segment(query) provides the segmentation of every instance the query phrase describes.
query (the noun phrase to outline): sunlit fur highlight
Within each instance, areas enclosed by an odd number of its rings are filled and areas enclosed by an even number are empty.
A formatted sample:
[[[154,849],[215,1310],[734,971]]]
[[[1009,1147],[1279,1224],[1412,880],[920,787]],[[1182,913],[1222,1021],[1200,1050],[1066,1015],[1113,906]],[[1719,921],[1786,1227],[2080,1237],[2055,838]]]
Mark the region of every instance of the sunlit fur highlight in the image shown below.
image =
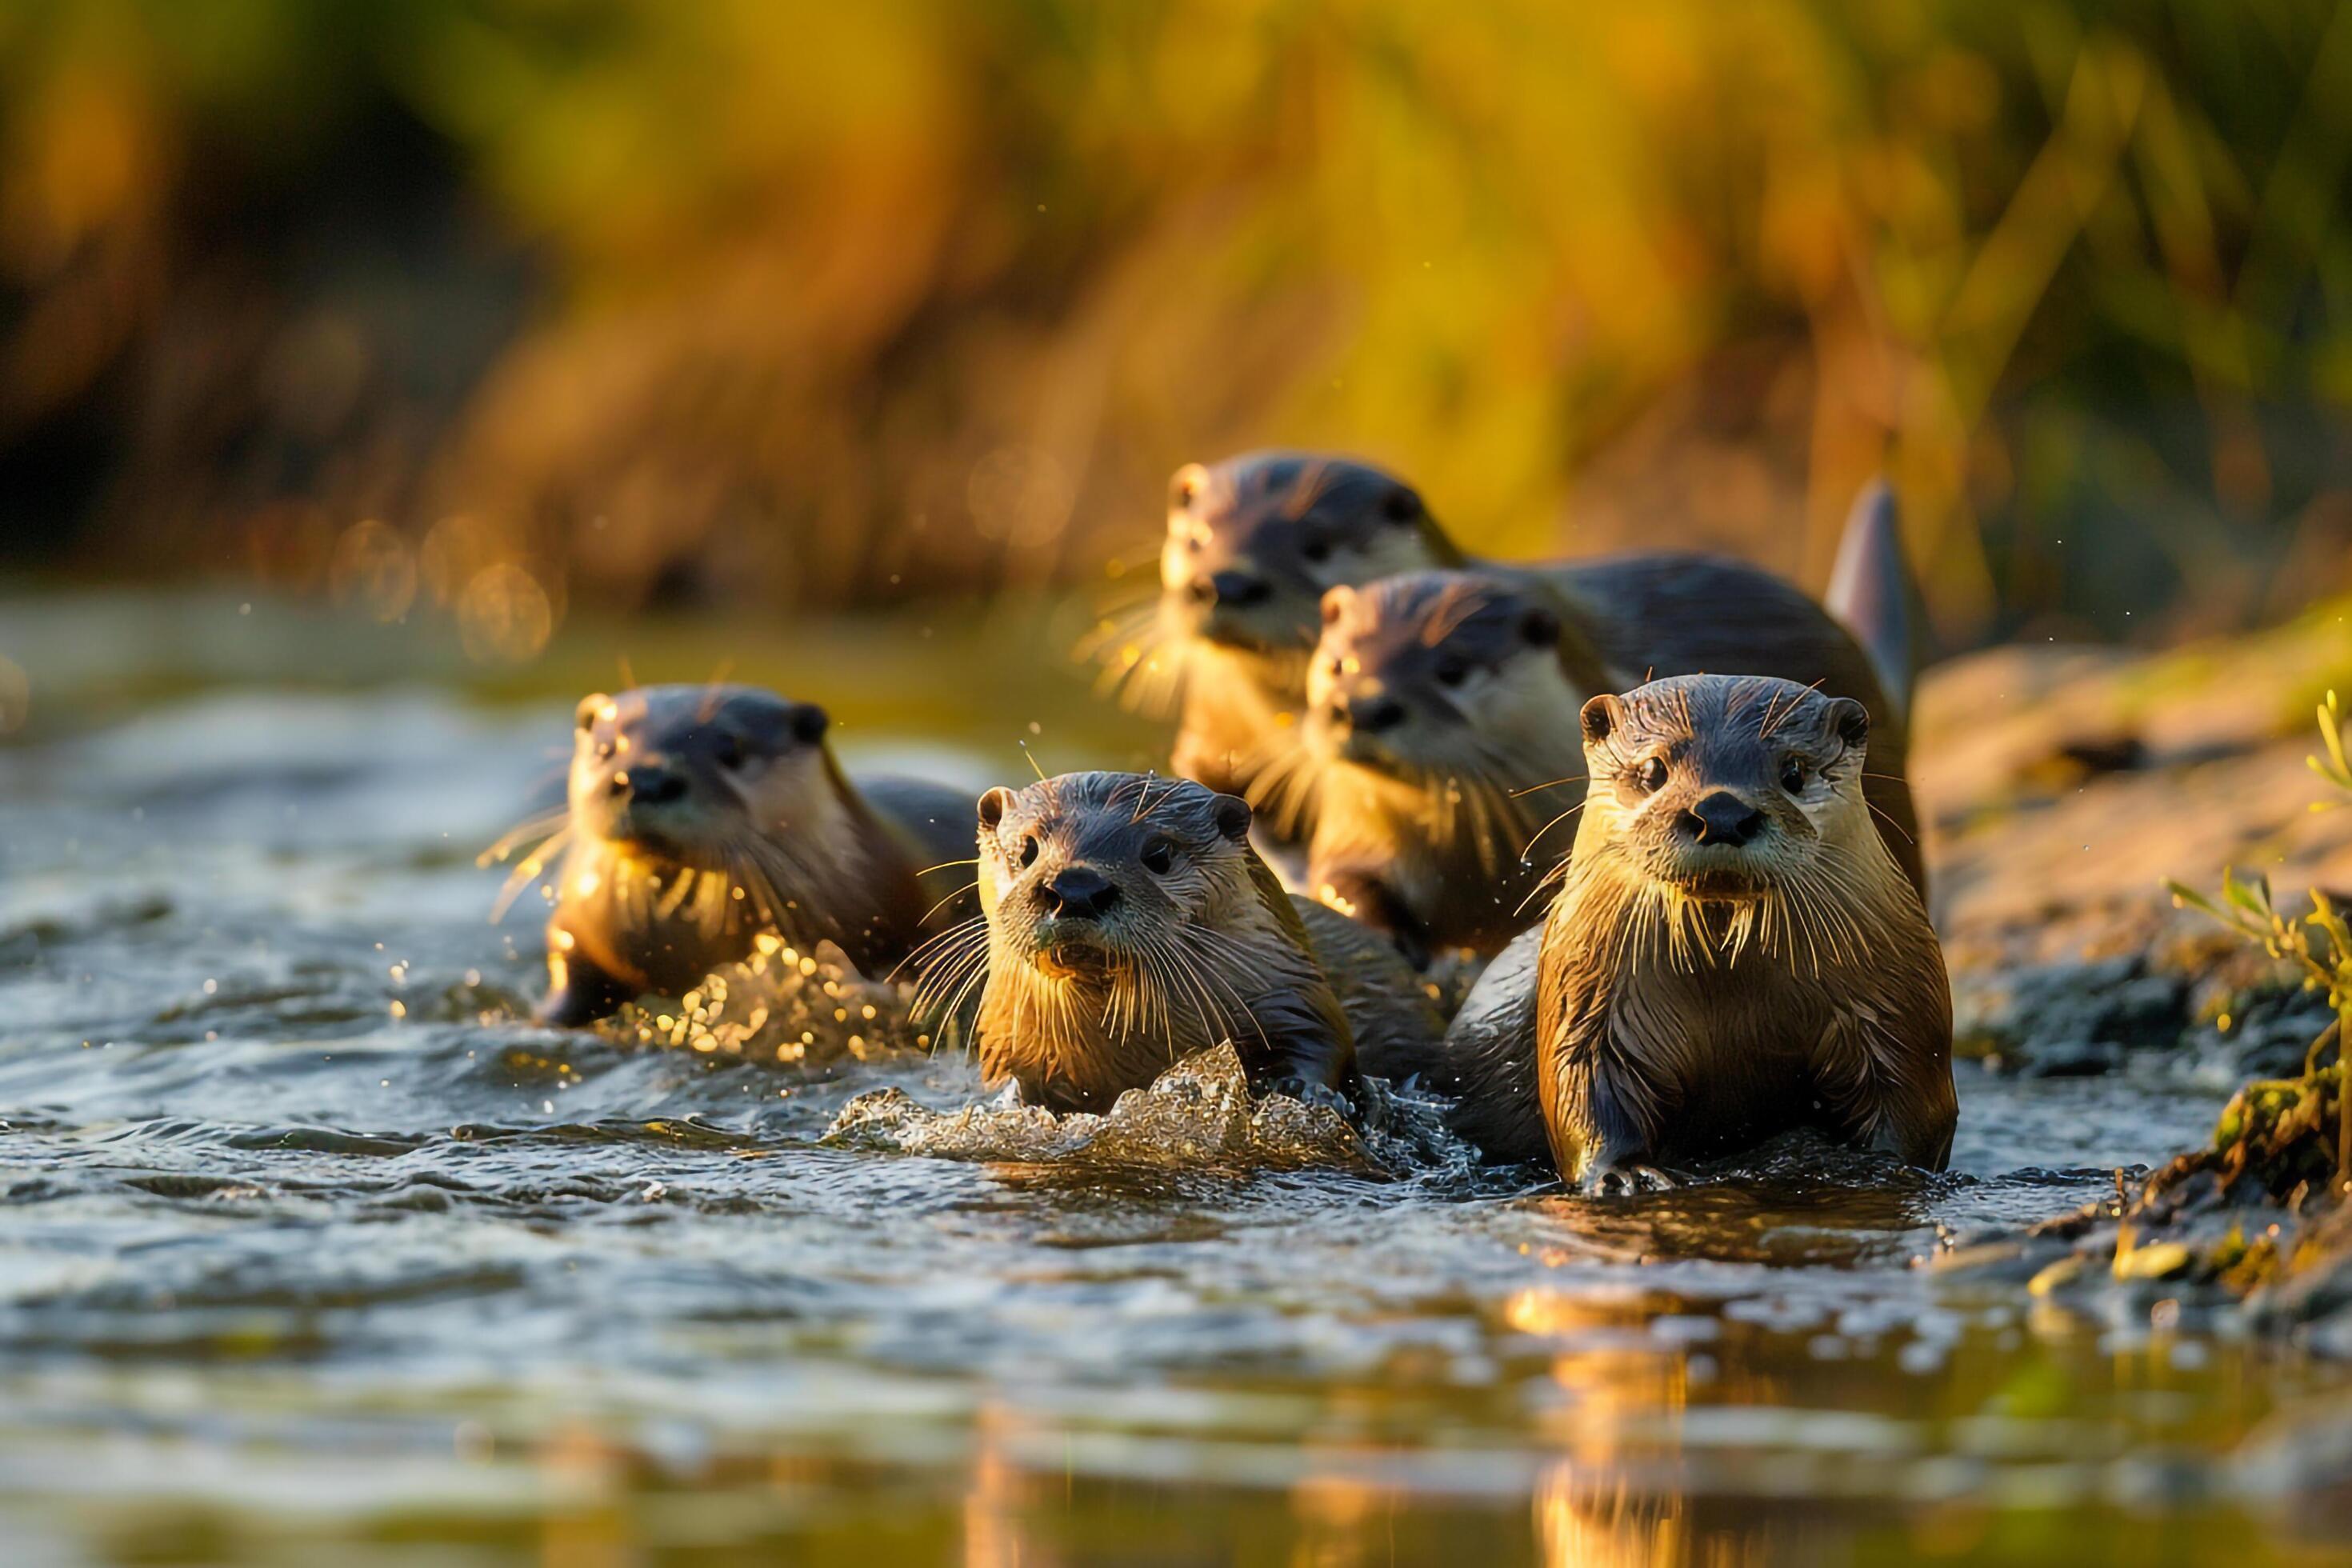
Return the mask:
[[[1222,790],[1244,793],[1263,764],[1294,746],[1307,659],[1319,628],[1319,598],[1328,586],[1454,563],[1460,556],[1409,486],[1370,465],[1315,454],[1271,451],[1247,454],[1212,465],[1186,464],[1171,479],[1157,598],[1108,615],[1084,650],[1104,662],[1104,685],[1143,711],[1181,715],[1174,770]],[[1256,605],[1204,606],[1190,595],[1192,584],[1221,572],[1240,572],[1265,586],[1265,599]]]
[[[680,992],[718,965],[745,958],[763,931],[805,952],[828,940],[869,973],[888,968],[915,942],[926,900],[907,848],[845,779],[822,738],[823,713],[756,689],[714,685],[646,688],[588,698],[580,705],[565,816],[557,828],[521,857],[501,894],[496,913],[554,866],[549,938],[552,1013],[570,1022],[608,1008],[610,998],[566,995],[596,976],[596,990]],[[649,805],[610,788],[616,775],[650,765],[669,769],[686,781],[680,798]],[[491,852],[500,855],[529,840],[512,834]]]

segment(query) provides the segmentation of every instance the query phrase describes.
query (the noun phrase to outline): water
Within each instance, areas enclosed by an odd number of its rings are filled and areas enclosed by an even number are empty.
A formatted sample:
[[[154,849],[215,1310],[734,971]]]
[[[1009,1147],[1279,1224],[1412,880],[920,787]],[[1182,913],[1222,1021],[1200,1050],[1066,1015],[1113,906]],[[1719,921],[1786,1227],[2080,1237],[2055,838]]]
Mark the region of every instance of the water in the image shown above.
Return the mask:
[[[610,678],[609,651],[559,650],[544,675],[491,689],[430,642],[204,600],[0,600],[0,650],[31,672],[39,721],[0,761],[0,1526],[11,1563],[602,1563],[1551,1560],[1562,1562],[2287,1558],[2344,1539],[2341,1511],[2279,1478],[2314,1415],[2344,1409],[2345,1373],[2185,1324],[2074,1318],[2008,1284],[1914,1268],[1943,1235],[2040,1217],[2111,1191],[2113,1166],[2156,1160],[2210,1127],[2213,1097],[2147,1081],[1964,1079],[1955,1176],[1791,1172],[1643,1198],[1591,1203],[1452,1165],[1268,1169],[1104,1159],[923,1157],[824,1135],[851,1098],[885,1088],[946,1110],[982,1095],[961,1060],[827,1051],[802,1066],[534,1028],[515,1016],[540,983],[530,913],[485,922],[499,878],[473,858],[546,785],[578,688]],[[996,682],[987,701],[898,707],[891,669],[839,701],[847,759],[924,760],[974,781],[1024,774],[1016,739],[1056,766],[1124,755],[1139,732],[1092,711],[1071,683]],[[737,677],[780,680],[861,634],[766,633]],[[989,626],[939,631],[963,669],[1017,666],[1024,645]],[[663,647],[667,679],[706,650],[677,632]],[[143,647],[159,616],[196,631]]]

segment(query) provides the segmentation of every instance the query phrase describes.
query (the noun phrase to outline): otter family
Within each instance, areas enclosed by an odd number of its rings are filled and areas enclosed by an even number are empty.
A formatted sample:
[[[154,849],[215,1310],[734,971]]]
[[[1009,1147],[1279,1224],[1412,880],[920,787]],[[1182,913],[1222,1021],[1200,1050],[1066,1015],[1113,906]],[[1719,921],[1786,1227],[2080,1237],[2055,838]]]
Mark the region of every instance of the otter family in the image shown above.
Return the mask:
[[[587,698],[580,706],[565,822],[533,863],[560,850],[543,1022],[584,1025],[642,993],[679,994],[770,935],[807,950],[828,942],[869,977],[912,973],[919,1008],[975,1048],[984,1078],[1054,1110],[1101,1110],[1194,1051],[1232,1041],[1258,1091],[1347,1104],[1362,1076],[1413,1082],[1445,1098],[1452,1125],[1492,1161],[1544,1163],[1591,1192],[1671,1184],[1676,1171],[1798,1126],[1940,1170],[1956,1124],[1949,997],[1904,767],[1909,665],[1905,574],[1883,491],[1858,505],[1828,608],[1759,568],[1675,552],[1531,565],[1466,558],[1411,486],[1363,463],[1274,452],[1177,472],[1152,624],[1120,673],[1136,701],[1164,702],[1178,722],[1168,774],[1080,772],[971,796],[915,780],[851,777],[833,758],[821,707],[745,687],[658,687]],[[1450,1021],[1421,972],[1438,959],[1486,966]]]

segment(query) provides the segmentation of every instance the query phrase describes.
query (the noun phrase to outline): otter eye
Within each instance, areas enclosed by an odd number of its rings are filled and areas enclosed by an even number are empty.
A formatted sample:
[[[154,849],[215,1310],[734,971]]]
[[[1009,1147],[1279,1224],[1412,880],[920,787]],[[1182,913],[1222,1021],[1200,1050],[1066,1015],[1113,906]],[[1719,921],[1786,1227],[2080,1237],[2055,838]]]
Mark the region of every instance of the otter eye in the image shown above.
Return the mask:
[[[1662,758],[1653,757],[1643,763],[1636,771],[1636,781],[1645,793],[1654,793],[1664,786],[1667,780],[1667,767]]]
[[[745,759],[740,740],[733,735],[721,735],[716,742],[713,748],[713,758],[721,768],[731,770],[740,767]]]
[[[1434,678],[1441,685],[1450,688],[1458,688],[1468,679],[1469,668],[1465,662],[1457,658],[1448,658],[1439,662],[1434,670]]]
[[[1319,534],[1313,534],[1307,537],[1300,546],[1302,556],[1309,563],[1318,564],[1328,562],[1332,553],[1332,545],[1328,538]]]
[[[1143,849],[1139,858],[1143,865],[1156,875],[1167,875],[1173,868],[1173,844],[1166,837],[1155,837]]]
[[[1780,781],[1784,790],[1792,795],[1801,793],[1808,783],[1809,773],[1804,762],[1793,756],[1782,760],[1780,773]]]
[[[1025,868],[1033,865],[1037,858],[1040,851],[1039,839],[1034,832],[1024,837],[1017,861],[1021,867]]]

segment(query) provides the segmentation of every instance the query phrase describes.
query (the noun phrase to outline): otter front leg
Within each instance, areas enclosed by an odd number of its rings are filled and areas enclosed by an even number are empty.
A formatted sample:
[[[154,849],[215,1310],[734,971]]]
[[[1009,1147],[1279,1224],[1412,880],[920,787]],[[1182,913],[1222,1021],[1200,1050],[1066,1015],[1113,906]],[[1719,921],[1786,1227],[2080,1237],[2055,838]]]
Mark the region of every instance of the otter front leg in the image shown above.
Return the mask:
[[[1259,1080],[1265,1093],[1283,1095],[1312,1104],[1337,1101],[1341,1109],[1347,1109],[1346,1092],[1352,1085],[1354,1075],[1349,1064],[1349,1054],[1338,1042],[1327,1037],[1320,1040],[1297,1038],[1276,1042]]]
[[[1948,1025],[1938,1009],[1921,1008],[1920,1026],[1906,1032],[1882,1030],[1869,1017],[1842,1016],[1825,1035],[1816,1070],[1824,1098],[1833,1109],[1849,1142],[1891,1154],[1908,1164],[1936,1171],[1947,1168],[1958,1117],[1957,1099],[1950,1074]]]
[[[609,1016],[637,992],[592,962],[579,956],[551,952],[548,963],[551,989],[533,1012],[535,1022],[559,1027],[578,1027]]]
[[[1608,1066],[1595,1051],[1572,1049],[1544,1064],[1540,1079],[1545,1121],[1555,1160],[1561,1177],[1591,1195],[1665,1190],[1678,1184],[1674,1177],[1653,1163],[1656,1153],[1639,1108],[1648,1098],[1644,1088]]]

